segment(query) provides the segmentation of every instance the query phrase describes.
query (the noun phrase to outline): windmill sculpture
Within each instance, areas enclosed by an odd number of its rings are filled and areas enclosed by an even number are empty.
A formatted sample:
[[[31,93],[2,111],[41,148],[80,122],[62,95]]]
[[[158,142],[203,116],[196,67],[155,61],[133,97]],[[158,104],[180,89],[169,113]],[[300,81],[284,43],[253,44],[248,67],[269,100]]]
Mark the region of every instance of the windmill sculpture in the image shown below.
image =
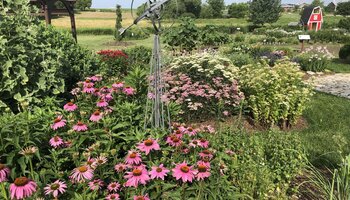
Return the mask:
[[[150,73],[147,103],[145,113],[145,123],[144,128],[150,127],[160,129],[170,129],[170,116],[169,111],[164,104],[162,97],[165,91],[164,86],[164,82],[162,76],[162,60],[160,43],[161,25],[160,18],[161,20],[161,12],[162,8],[169,0],[154,1],[148,0],[148,8],[139,17],[134,20],[133,24],[125,29],[120,29],[119,31],[122,36],[129,28],[135,25],[142,20],[146,18],[150,19],[154,28],[154,43],[152,56],[150,69]]]

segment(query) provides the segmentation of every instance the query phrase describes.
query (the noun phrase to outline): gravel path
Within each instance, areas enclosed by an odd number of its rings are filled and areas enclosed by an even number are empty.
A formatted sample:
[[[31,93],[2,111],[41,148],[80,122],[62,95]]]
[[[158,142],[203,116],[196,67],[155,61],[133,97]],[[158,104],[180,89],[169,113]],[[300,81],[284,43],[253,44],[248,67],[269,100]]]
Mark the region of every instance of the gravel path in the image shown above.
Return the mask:
[[[324,92],[343,97],[348,98],[350,99],[350,74],[338,73],[337,74],[321,76],[317,76],[313,77],[312,83],[315,87],[316,90]]]

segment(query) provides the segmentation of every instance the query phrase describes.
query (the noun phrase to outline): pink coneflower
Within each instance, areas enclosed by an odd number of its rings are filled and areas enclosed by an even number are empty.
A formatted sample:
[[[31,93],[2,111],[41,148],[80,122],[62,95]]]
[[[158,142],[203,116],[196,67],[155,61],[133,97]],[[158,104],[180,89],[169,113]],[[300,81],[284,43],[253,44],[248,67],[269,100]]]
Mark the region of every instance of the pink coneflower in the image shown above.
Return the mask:
[[[95,88],[94,88],[92,83],[88,83],[87,85],[86,83],[86,87],[85,85],[82,92],[85,93],[94,93],[95,92]]]
[[[106,86],[104,86],[99,90],[103,93],[109,93],[110,91],[110,89]]]
[[[229,112],[225,110],[224,112],[223,110],[223,115],[226,116],[230,115],[229,114]]]
[[[92,86],[94,86],[94,83],[92,82],[91,81],[89,78],[87,79],[83,82],[79,82],[78,85],[82,85],[81,84],[85,87]]]
[[[119,194],[110,194],[106,196],[106,200],[120,200],[120,198]]]
[[[112,86],[113,88],[118,89],[122,89],[124,87],[124,83],[122,82],[116,82],[118,83],[114,83]]]
[[[64,144],[63,140],[58,136],[55,136],[49,140],[50,145],[55,148],[56,148]]]
[[[103,81],[102,80],[102,76],[100,75],[95,75],[91,77],[90,76],[90,80],[94,81],[95,82]]]
[[[191,140],[189,144],[189,146],[194,148],[198,146],[199,141],[197,140]]]
[[[150,197],[149,199],[148,194],[147,194],[143,196],[142,195],[140,196],[136,196],[135,194],[134,199],[135,200],[150,200]]]
[[[95,96],[100,96],[101,95],[100,90],[101,89],[95,88],[93,94]]]
[[[65,126],[66,124],[66,120],[62,119],[62,117],[64,116],[60,115],[54,120],[54,122],[51,126],[51,127],[53,130],[57,130],[57,129]]]
[[[88,183],[90,190],[94,190],[93,191],[101,189],[104,185],[103,181],[99,179],[98,179],[91,181]]]
[[[226,174],[224,173],[227,172],[228,168],[224,163],[220,163],[219,168],[220,174],[222,175]]]
[[[83,123],[79,121],[76,125],[73,126],[73,130],[79,132],[83,132],[88,130],[87,124],[86,126],[84,123]]]
[[[142,162],[141,156],[140,153],[133,151],[129,151],[127,156],[126,159],[126,163],[130,165],[136,164],[136,165]]]
[[[198,145],[203,148],[208,148],[209,144],[209,141],[206,140],[202,138],[202,139],[199,140],[199,144]]]
[[[77,106],[77,105],[71,102],[68,103],[64,105],[64,110],[71,112],[75,111],[78,107]]]
[[[113,100],[113,97],[111,93],[106,94],[104,97],[103,97],[105,101],[109,102],[109,101]]]
[[[206,158],[206,157],[210,159],[214,158],[213,157],[212,151],[211,153],[209,150],[203,150],[203,151],[199,153],[199,156],[202,158]]]
[[[135,93],[135,89],[134,89],[131,87],[126,87],[123,89],[123,93],[129,96],[130,95],[136,94]]]
[[[71,174],[70,178],[71,178],[73,182],[85,182],[85,180],[91,180],[93,177],[93,170],[87,165],[83,165],[85,166],[82,166],[75,168]]]
[[[7,176],[9,175],[10,171],[10,169],[5,165],[0,163],[0,183],[7,181]]]
[[[14,183],[10,184],[10,188],[11,199],[23,199],[31,196],[36,190],[37,184],[33,181],[25,177],[20,177],[15,179]]]
[[[116,170],[114,171],[121,172],[125,171],[128,167],[126,164],[120,163],[116,165],[115,165],[114,169]]]
[[[158,168],[157,166],[152,167],[152,169],[149,174],[150,174],[151,178],[151,179],[155,179],[158,178],[164,180],[164,177],[168,175],[166,174],[171,171],[167,169],[162,165],[164,164],[160,164]]]
[[[108,102],[104,101],[106,100],[100,99],[96,104],[97,107],[107,107],[108,106]]]
[[[52,194],[54,198],[57,198],[59,194],[61,194],[65,193],[67,186],[65,183],[59,180],[56,180],[54,183],[48,184],[47,185],[44,189],[45,191],[45,195],[47,195]]]
[[[96,160],[97,159],[88,157],[86,162],[86,166],[87,165],[91,167],[93,167],[94,164]]]
[[[108,159],[104,156],[100,156],[96,158],[94,163],[93,164],[94,167],[102,165],[106,163],[107,163]]]
[[[144,168],[136,168],[132,170],[134,171],[128,172],[126,173],[128,174],[123,177],[127,179],[128,179],[126,183],[125,184],[126,187],[136,187],[140,184],[141,184],[145,185],[148,180],[150,180],[150,178],[146,169]]]
[[[120,188],[121,185],[117,182],[113,182],[109,184],[107,188],[109,192],[117,192]]]
[[[178,129],[178,131],[177,129],[174,133],[177,138],[181,139],[183,136],[184,132]]]
[[[182,143],[182,141],[175,135],[170,135],[172,136],[168,136],[166,142],[168,144],[172,146],[175,146],[176,147],[181,145]]]
[[[192,182],[192,179],[193,181],[195,175],[195,171],[191,168],[193,168],[192,166],[188,166],[186,162],[183,162],[183,163],[176,165],[176,166],[173,170],[172,168],[173,175],[176,179],[177,180],[182,179],[183,182]]]
[[[196,176],[197,178],[197,180],[203,180],[211,175],[210,171],[209,173],[209,169],[205,164],[205,163],[200,162],[196,163],[198,164],[198,172]]]
[[[147,155],[149,154],[151,150],[160,150],[160,147],[157,140],[149,139],[148,139],[144,141],[140,143],[139,143],[137,147],[140,151],[145,152],[146,156]]]
[[[97,110],[91,115],[90,120],[96,122],[97,122],[102,119],[102,113],[98,110]]]
[[[186,132],[188,134],[191,136],[193,136],[197,134],[197,131],[191,127],[189,127]]]

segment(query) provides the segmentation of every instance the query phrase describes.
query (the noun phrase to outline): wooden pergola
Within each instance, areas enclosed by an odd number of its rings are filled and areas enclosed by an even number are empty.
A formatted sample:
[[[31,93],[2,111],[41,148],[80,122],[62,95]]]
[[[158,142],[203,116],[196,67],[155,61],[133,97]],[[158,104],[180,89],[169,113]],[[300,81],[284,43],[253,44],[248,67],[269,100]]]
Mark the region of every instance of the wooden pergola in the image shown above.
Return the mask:
[[[70,17],[71,25],[71,30],[73,38],[77,41],[77,36],[75,20],[74,11],[74,5],[76,2],[76,0],[30,0],[30,3],[39,7],[39,15],[45,17],[45,20],[47,25],[52,23],[51,22],[52,16],[56,15],[67,15],[67,13]],[[55,4],[56,2],[60,2],[64,5],[65,9],[61,9],[55,8]]]

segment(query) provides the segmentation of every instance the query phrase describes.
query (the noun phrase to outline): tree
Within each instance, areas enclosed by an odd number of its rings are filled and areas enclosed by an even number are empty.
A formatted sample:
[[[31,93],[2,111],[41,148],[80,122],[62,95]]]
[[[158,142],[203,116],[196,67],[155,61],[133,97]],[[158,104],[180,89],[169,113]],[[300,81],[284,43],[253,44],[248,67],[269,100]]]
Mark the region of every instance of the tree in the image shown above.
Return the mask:
[[[330,3],[326,6],[324,10],[326,11],[324,12],[330,13],[334,13],[335,9],[335,4],[332,2]]]
[[[249,20],[255,25],[263,25],[266,23],[273,23],[277,21],[279,19],[281,10],[281,0],[253,0],[250,4],[250,13]]]
[[[184,2],[186,13],[191,13],[196,17],[198,18],[200,16],[201,10],[202,6],[201,8],[202,3],[201,0],[183,0]]]
[[[77,0],[76,4],[75,5],[76,8],[83,11],[87,9],[90,9],[92,4],[92,0]]]
[[[120,35],[119,31],[122,27],[122,23],[121,25],[122,19],[122,12],[121,7],[122,6],[118,5],[116,7],[116,20],[115,31],[114,36],[115,40],[120,41],[122,40],[122,36]]]
[[[311,4],[311,5],[315,6],[319,6],[323,8],[324,6],[324,2],[320,0],[313,0]]]
[[[230,5],[228,9],[228,14],[230,17],[237,18],[245,18],[249,13],[249,5],[246,3],[237,3],[239,4],[234,3]]]
[[[336,9],[337,9],[336,13],[343,16],[349,16],[350,14],[350,2],[343,2],[338,4]]]
[[[211,13],[214,18],[221,18],[222,16],[222,11],[224,10],[225,6],[224,0],[207,0],[207,3],[211,9],[208,10],[212,12],[213,13]]]

